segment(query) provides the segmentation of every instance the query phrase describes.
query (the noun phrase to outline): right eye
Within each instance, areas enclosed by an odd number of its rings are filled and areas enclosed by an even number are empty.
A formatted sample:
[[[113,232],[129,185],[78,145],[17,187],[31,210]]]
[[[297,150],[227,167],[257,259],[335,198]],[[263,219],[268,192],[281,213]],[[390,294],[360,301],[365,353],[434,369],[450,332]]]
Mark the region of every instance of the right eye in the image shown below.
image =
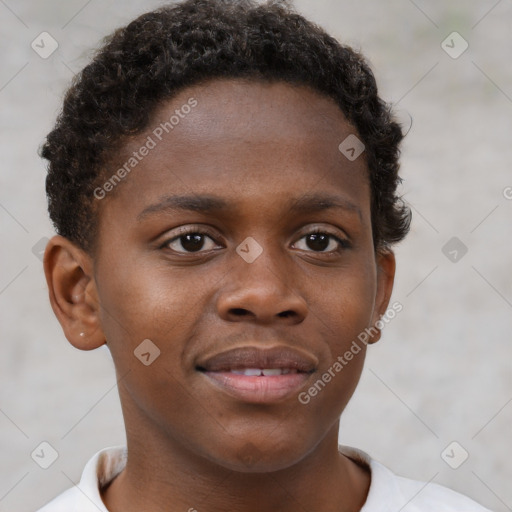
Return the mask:
[[[179,253],[196,253],[201,251],[207,244],[206,251],[213,250],[217,245],[213,239],[206,233],[195,230],[188,231],[184,231],[179,235],[170,239],[164,243],[162,247],[170,248],[172,250]]]

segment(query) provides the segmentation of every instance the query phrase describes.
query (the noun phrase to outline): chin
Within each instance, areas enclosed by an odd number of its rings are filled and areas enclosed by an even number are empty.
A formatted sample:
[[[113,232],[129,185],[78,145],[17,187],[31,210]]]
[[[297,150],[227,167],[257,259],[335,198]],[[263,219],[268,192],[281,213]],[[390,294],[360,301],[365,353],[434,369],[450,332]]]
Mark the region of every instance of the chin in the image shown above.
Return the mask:
[[[278,471],[286,469],[300,462],[309,452],[308,448],[304,446],[299,446],[295,443],[286,445],[283,441],[275,443],[275,441],[263,443],[249,440],[248,441],[239,443],[237,447],[232,445],[221,450],[220,453],[210,454],[209,459],[216,464],[230,470],[242,473],[266,473]]]

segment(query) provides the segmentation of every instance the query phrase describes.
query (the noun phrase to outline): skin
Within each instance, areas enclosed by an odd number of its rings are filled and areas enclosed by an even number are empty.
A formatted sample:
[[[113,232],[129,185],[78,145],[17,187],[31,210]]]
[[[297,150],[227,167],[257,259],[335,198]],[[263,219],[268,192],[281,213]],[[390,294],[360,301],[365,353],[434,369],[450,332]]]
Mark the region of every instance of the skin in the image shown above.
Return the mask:
[[[50,241],[44,258],[51,303],[69,342],[86,351],[107,343],[114,359],[126,428],[129,457],[126,468],[101,495],[109,511],[209,511],[359,511],[365,501],[370,483],[370,472],[338,452],[339,418],[359,382],[365,354],[365,346],[307,406],[299,402],[296,394],[275,403],[249,404],[223,393],[196,369],[197,360],[229,348],[250,345],[265,347],[291,345],[311,355],[319,364],[300,391],[306,391],[367,327],[373,326],[388,307],[396,264],[392,251],[376,252],[372,240],[368,170],[364,154],[351,163],[337,148],[354,130],[333,100],[303,86],[227,80],[216,80],[186,89],[160,106],[146,132],[132,139],[114,160],[112,173],[140,148],[158,125],[193,97],[198,103],[100,204],[98,247],[91,256],[60,235]],[[214,195],[229,203],[223,211],[198,212],[155,207],[140,219],[141,212],[159,203],[165,195]],[[308,194],[336,195],[345,207],[291,213],[290,206]],[[134,355],[135,348],[148,338],[162,351],[153,363],[146,367]],[[264,252],[249,264],[235,250],[248,237],[254,238]],[[200,252],[188,252],[179,228],[206,233]],[[349,242],[346,248],[330,237],[323,248],[306,236],[316,229]]]

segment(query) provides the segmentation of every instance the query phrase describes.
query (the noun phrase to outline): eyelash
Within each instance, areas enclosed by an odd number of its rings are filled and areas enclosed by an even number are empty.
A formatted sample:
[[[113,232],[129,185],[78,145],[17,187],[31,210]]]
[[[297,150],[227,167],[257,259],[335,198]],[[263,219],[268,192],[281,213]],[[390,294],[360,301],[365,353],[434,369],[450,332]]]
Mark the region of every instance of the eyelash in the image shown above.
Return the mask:
[[[181,232],[176,236],[166,241],[162,244],[161,248],[166,248],[178,254],[200,254],[204,252],[210,252],[208,251],[175,251],[169,247],[171,243],[178,240],[184,236],[193,234],[205,236],[209,237],[213,241],[217,243],[213,235],[202,227],[201,229],[195,228],[183,228]],[[346,239],[341,238],[321,228],[315,228],[301,236],[298,240],[301,240],[309,235],[322,234],[327,235],[330,239],[334,239],[339,245],[337,249],[332,251],[315,251],[311,250],[306,252],[312,252],[316,254],[321,254],[330,255],[341,252],[351,247],[350,242]]]

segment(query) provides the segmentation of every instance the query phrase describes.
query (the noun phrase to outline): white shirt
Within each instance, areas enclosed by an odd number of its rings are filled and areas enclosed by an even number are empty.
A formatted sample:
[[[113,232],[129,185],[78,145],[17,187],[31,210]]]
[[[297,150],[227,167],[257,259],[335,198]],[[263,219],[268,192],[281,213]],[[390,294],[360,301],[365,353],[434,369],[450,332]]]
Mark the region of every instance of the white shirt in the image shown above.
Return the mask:
[[[398,476],[360,450],[344,446],[339,446],[341,452],[358,463],[368,467],[371,473],[371,483],[366,501],[360,512],[492,512],[463,495],[437,484],[417,481]],[[36,512],[109,512],[100,497],[100,489],[116,477],[125,468],[127,457],[127,448],[123,446],[104,448],[94,455],[86,464],[79,483],[61,494]]]

